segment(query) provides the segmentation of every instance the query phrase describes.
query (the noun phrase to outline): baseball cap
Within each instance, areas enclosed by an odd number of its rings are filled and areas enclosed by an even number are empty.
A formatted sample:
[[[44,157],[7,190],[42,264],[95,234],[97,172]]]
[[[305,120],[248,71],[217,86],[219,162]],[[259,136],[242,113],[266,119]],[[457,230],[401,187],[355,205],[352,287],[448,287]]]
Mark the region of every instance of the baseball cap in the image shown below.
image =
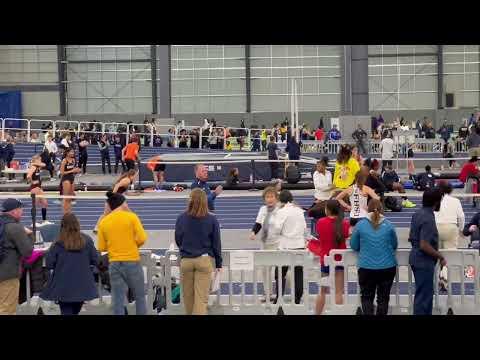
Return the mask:
[[[23,207],[23,203],[17,199],[9,198],[3,201],[1,211],[4,212],[9,212],[18,208],[19,208]]]

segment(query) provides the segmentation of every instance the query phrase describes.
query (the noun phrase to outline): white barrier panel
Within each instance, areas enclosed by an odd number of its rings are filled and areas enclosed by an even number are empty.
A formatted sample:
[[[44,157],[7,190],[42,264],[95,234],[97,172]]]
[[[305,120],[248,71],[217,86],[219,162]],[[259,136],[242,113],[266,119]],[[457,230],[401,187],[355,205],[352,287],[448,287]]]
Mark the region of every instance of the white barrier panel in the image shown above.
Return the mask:
[[[451,308],[454,314],[479,314],[478,303],[478,293],[479,285],[478,281],[479,259],[479,250],[440,250],[447,262],[448,276],[447,295],[439,294],[439,267],[436,267],[434,279],[434,314],[447,314]],[[409,259],[410,249],[400,249],[396,251],[397,263],[397,272],[390,297],[389,314],[413,314],[413,303],[415,290],[413,273],[409,265]],[[350,249],[345,250],[332,250],[329,256],[324,259],[326,264],[330,265],[329,285],[331,290],[329,294],[335,294],[335,276],[338,266],[344,267],[344,294],[348,294],[347,289],[349,282],[349,270],[353,268],[357,269],[357,253]],[[360,289],[357,281],[355,279],[356,292],[344,297],[344,304],[338,305],[333,303],[329,309],[331,314],[344,314],[353,315],[361,308]],[[469,266],[473,267],[474,280],[465,280],[464,270]],[[407,295],[400,295],[400,283],[405,283],[405,280],[400,281],[400,275],[406,276]],[[452,288],[452,282],[459,283],[459,289],[460,295],[454,294]],[[467,288],[466,284],[470,284],[473,289],[473,294],[466,294]],[[456,269],[458,281],[451,281]],[[335,260],[336,255],[340,256],[341,260]]]

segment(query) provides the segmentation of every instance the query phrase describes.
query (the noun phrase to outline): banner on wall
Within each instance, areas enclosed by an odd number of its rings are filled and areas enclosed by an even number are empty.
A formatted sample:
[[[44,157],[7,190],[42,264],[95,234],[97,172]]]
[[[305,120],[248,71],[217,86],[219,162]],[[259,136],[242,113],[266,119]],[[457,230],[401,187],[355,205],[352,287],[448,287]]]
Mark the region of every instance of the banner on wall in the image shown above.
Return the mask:
[[[22,98],[21,91],[10,91],[8,92],[0,92],[0,118],[21,119],[22,117]],[[5,126],[7,128],[21,128],[23,123],[19,120],[7,120]]]

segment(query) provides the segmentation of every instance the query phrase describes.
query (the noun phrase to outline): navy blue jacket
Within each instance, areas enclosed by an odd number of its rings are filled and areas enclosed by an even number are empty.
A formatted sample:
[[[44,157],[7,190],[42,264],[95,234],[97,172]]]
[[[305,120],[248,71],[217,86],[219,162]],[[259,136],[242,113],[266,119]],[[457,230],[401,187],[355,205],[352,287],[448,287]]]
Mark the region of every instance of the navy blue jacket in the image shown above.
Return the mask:
[[[299,160],[301,154],[300,147],[299,143],[291,141],[288,145],[286,150],[288,151],[289,156],[289,160]]]
[[[203,190],[206,193],[208,202],[208,207],[210,211],[214,211],[215,207],[214,203],[216,196],[217,196],[215,192],[212,192],[208,184],[208,183],[205,182],[198,179],[195,179],[191,186],[191,189],[199,188]]]
[[[214,215],[210,214],[202,218],[195,218],[184,211],[177,219],[175,227],[175,241],[180,251],[181,258],[195,258],[207,254],[215,259],[216,268],[222,268],[221,244],[220,235],[220,227],[218,221]]]
[[[1,158],[7,163],[11,162],[13,160],[15,153],[15,151],[13,145],[14,144],[8,143],[1,145],[1,149],[0,154],[1,154]]]
[[[415,212],[412,217],[409,238],[408,240],[411,244],[412,248],[409,257],[409,265],[419,268],[426,268],[433,269],[438,259],[432,257],[424,252],[420,248],[420,240],[426,241],[436,250],[438,250],[438,231],[436,225],[434,213],[432,208],[424,207]]]
[[[121,158],[122,154],[122,152],[123,146],[121,142],[120,143],[114,142],[113,144],[115,156],[118,158]]]
[[[55,242],[47,253],[46,262],[46,267],[53,271],[50,276],[46,286],[40,296],[42,299],[54,301],[69,302],[78,302],[89,301],[99,297],[93,274],[92,266],[97,266],[98,262],[98,253],[91,238],[83,235],[86,240],[86,245],[81,251],[67,251],[60,242]]]

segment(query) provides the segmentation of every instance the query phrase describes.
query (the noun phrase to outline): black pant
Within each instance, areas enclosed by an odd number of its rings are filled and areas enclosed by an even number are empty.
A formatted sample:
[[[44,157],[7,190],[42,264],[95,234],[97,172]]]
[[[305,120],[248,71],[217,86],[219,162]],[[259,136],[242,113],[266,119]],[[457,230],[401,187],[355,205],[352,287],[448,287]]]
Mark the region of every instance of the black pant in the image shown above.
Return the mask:
[[[79,165],[78,163],[79,168],[81,168],[84,175],[86,172],[86,167],[88,159],[88,154],[89,153],[83,152],[79,154]]]
[[[375,293],[377,296],[377,308],[376,315],[387,315],[391,288],[396,274],[396,267],[394,267],[385,269],[375,270],[360,268],[358,270],[358,278],[361,294],[361,301],[363,313],[365,315],[374,315],[374,307],[373,303],[375,298]]]
[[[294,288],[295,296],[295,304],[299,304],[303,294],[303,266],[294,266],[294,274],[295,290]],[[285,291],[286,282],[285,284],[286,276],[289,266],[282,266],[282,295]],[[274,304],[276,304],[279,297],[279,290],[278,271],[278,267],[276,267],[275,272],[276,290],[276,294],[277,298],[275,299]]]
[[[271,175],[271,179],[273,179],[278,177],[278,173],[279,163],[273,162],[270,163]]]
[[[101,152],[102,170],[104,175],[106,173],[105,166],[105,162],[106,162],[108,166],[108,171],[110,175],[111,173],[111,166],[109,152],[107,151],[103,151]]]
[[[78,315],[83,305],[83,302],[59,302],[60,309],[61,311],[61,315]]]
[[[118,164],[121,163],[123,172],[127,171],[126,170],[126,166],[125,163],[122,159],[121,155],[116,155],[115,158],[115,165],[114,169],[116,174],[118,170]]]
[[[262,147],[262,151],[266,151],[267,149],[267,142],[266,140],[262,140],[261,143]]]
[[[125,162],[127,170],[128,172],[128,170],[135,169],[135,162],[134,160],[126,159]]]

